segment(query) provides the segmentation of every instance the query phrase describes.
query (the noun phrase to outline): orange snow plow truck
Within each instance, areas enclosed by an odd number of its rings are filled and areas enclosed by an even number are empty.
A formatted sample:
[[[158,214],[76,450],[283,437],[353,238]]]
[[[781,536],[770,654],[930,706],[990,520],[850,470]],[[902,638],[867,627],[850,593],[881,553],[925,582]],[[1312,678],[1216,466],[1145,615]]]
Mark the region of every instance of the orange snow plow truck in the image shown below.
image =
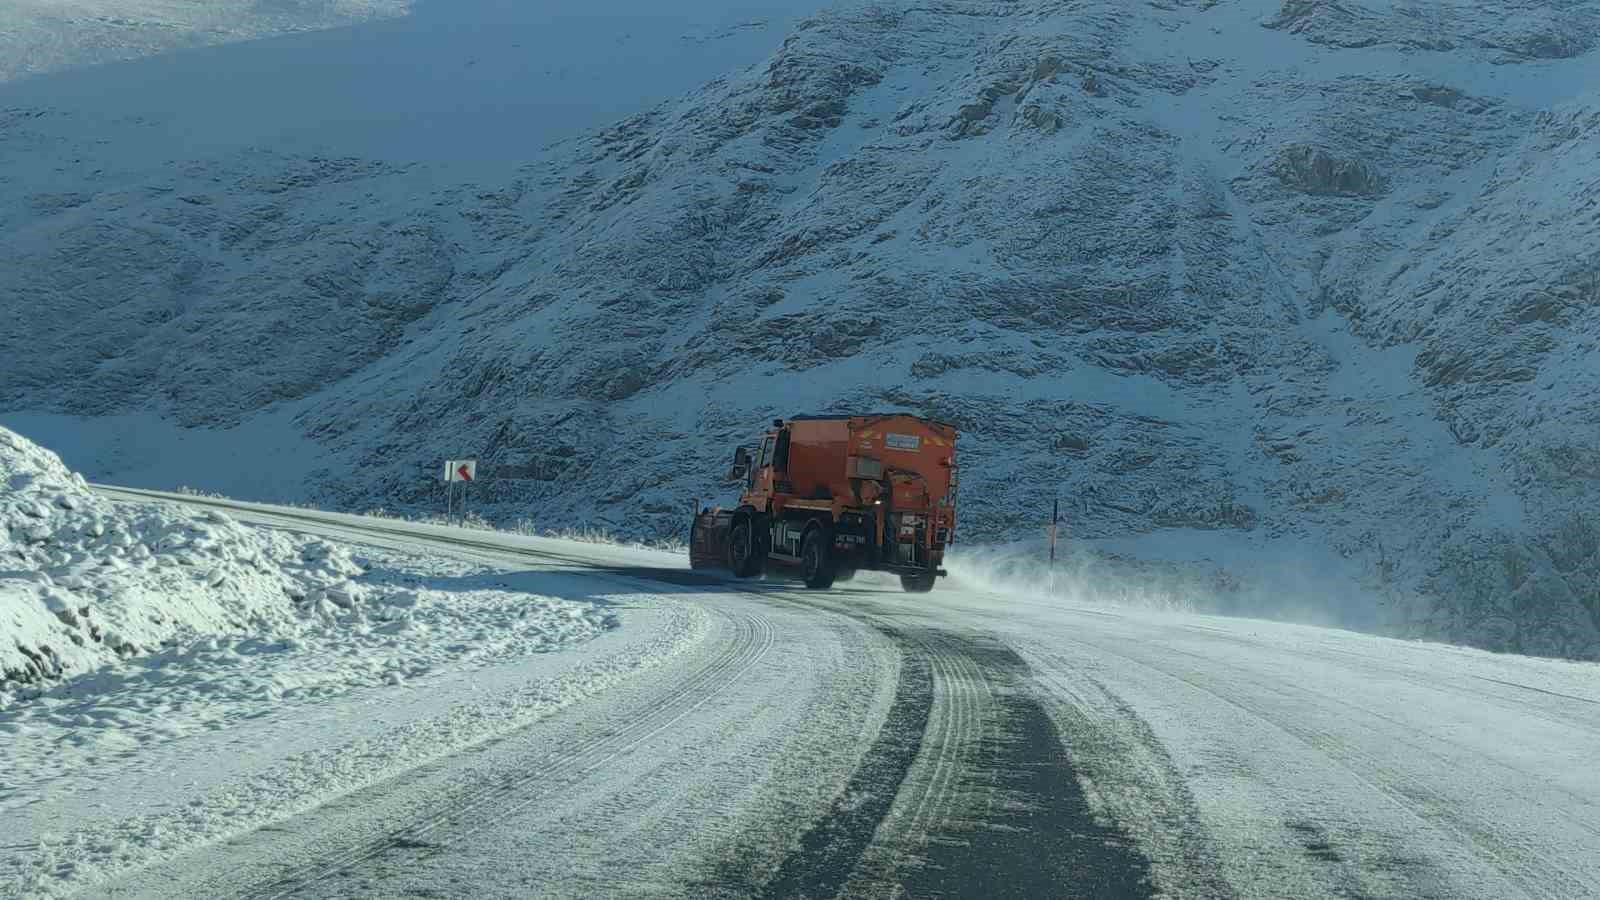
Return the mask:
[[[690,538],[690,561],[693,568],[725,567],[741,577],[757,577],[770,562],[799,569],[808,588],[824,589],[862,569],[897,573],[905,590],[926,593],[944,573],[942,559],[955,534],[958,469],[955,457],[956,429],[951,425],[904,414],[848,416],[804,416],[775,421],[757,449],[738,447],[729,479],[743,484],[736,508],[695,509]]]

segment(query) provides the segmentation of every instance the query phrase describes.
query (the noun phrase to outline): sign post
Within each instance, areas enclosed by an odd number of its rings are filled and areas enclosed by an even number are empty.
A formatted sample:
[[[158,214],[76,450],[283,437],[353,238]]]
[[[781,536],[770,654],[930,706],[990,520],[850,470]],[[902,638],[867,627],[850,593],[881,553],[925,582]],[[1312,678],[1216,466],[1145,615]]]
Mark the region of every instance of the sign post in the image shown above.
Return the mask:
[[[1056,548],[1059,526],[1059,497],[1054,500],[1051,523],[1048,529],[1049,537],[1049,570],[1050,594],[1055,594],[1055,570]]]
[[[447,524],[453,518],[453,497],[454,491],[453,466],[453,461],[445,459],[442,480],[446,486],[446,497],[447,501],[446,520]]]
[[[461,520],[464,525],[467,505],[467,485],[476,479],[477,460],[446,460],[445,465],[444,478],[447,488],[447,522],[454,518],[454,483],[459,482],[463,483],[462,491]]]
[[[1056,556],[1056,546],[1059,523],[1059,499],[1055,499],[1054,504],[1051,523],[1049,530],[1049,560],[1051,569],[1053,570]]]

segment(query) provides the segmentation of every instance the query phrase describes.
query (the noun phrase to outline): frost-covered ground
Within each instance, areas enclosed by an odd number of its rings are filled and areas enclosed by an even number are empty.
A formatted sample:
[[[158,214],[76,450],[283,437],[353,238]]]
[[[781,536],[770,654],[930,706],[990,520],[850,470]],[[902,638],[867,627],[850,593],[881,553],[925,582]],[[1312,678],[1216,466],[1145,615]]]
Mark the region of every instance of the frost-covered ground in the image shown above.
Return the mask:
[[[1258,614],[1314,606],[1319,618],[1530,653],[1600,654],[1600,552],[1594,394],[1600,130],[1596,2],[1305,3],[1301,2],[908,2],[643,4],[612,0],[584,5],[424,4],[400,19],[45,76],[0,88],[0,267],[23,314],[0,324],[0,413],[59,436],[90,465],[116,466],[114,415],[178,457],[185,447],[241,447],[241,466],[203,465],[211,489],[272,481],[251,495],[349,508],[438,508],[437,460],[472,455],[484,463],[481,512],[649,536],[680,535],[689,497],[715,497],[731,446],[773,415],[889,406],[945,417],[964,431],[963,537],[970,542],[1034,539],[1051,496],[1063,497],[1077,548],[1217,578],[1219,607]],[[167,461],[123,469],[164,488]],[[265,424],[284,435],[254,454]]]
[[[32,834],[38,842],[10,848],[0,874],[0,894],[22,896],[137,863],[316,802],[583,696],[594,684],[573,682],[564,694],[505,696],[476,709],[453,709],[460,688],[442,687],[549,653],[582,645],[618,624],[604,602],[560,599],[483,566],[452,559],[347,545],[239,524],[226,514],[157,503],[112,503],[93,493],[49,451],[0,428],[0,730],[7,762],[0,774],[0,811],[13,835]],[[338,718],[374,705],[389,708],[379,724],[415,720],[414,727],[349,755],[318,744],[315,729],[288,738],[284,722]],[[86,818],[110,817],[91,847],[81,833],[69,847],[52,843],[68,824],[80,831]],[[153,767],[178,780],[195,802],[176,805],[149,782]],[[195,747],[210,747],[220,758],[197,756]]]

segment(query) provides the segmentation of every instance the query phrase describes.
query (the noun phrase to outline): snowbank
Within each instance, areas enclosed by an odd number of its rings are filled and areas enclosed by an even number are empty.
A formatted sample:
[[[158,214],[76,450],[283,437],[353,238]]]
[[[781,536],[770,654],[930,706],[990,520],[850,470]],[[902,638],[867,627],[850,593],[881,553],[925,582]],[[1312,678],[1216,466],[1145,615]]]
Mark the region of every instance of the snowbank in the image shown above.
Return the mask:
[[[326,542],[248,528],[219,512],[192,512],[168,505],[115,505],[91,493],[81,476],[68,470],[56,455],[0,427],[0,677],[0,709],[14,700],[17,692],[90,671],[105,664],[209,635],[293,632],[306,617],[366,602],[366,589],[349,581],[361,571],[344,549]]]
[[[209,695],[217,691],[213,682],[231,667],[243,666],[262,676],[230,675],[231,688],[251,694],[375,681],[397,685],[443,661],[541,652],[595,636],[609,626],[610,617],[590,604],[495,590],[435,590],[387,569],[363,584],[364,569],[341,544],[242,525],[219,511],[198,512],[165,504],[114,504],[98,496],[53,453],[4,428],[0,432],[0,711],[69,681],[74,696],[120,691],[149,676],[141,670],[202,662]],[[306,659],[322,651],[328,660]]]
[[[561,664],[536,664],[531,657],[582,643],[619,624],[605,598],[565,599],[575,589],[570,576],[504,570],[414,548],[398,551],[341,544],[243,525],[222,514],[157,503],[112,503],[97,495],[54,454],[0,427],[0,738],[6,753],[0,772],[0,820],[30,839],[0,865],[0,896],[41,896],[77,890],[123,871],[315,805],[572,703],[624,672],[608,663],[574,681],[557,677],[527,685],[507,672],[565,672]],[[185,772],[181,789],[205,796],[168,811],[172,772]],[[519,690],[486,698],[479,686],[511,678]],[[101,837],[88,841],[76,830],[92,820]],[[172,812],[157,825],[147,818],[151,810]],[[122,802],[104,803],[113,784]]]

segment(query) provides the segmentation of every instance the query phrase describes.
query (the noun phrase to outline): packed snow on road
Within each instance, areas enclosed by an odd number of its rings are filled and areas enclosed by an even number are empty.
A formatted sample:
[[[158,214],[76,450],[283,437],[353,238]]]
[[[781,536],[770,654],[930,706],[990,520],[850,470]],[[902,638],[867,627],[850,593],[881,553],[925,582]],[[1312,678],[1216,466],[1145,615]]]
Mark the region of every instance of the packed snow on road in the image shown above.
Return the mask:
[[[822,592],[772,573],[753,580],[689,569],[684,555],[87,485],[47,451],[4,431],[4,553],[16,563],[0,575],[7,671],[0,720],[8,764],[0,783],[9,844],[0,861],[0,896],[218,897],[431,895],[886,896],[1340,897],[1580,897],[1600,892],[1593,860],[1600,786],[1591,763],[1600,667],[1175,609],[1159,590],[1142,595],[1065,570],[1052,582],[1007,555],[952,556],[950,578],[931,594],[904,594],[896,580],[871,572]]]

